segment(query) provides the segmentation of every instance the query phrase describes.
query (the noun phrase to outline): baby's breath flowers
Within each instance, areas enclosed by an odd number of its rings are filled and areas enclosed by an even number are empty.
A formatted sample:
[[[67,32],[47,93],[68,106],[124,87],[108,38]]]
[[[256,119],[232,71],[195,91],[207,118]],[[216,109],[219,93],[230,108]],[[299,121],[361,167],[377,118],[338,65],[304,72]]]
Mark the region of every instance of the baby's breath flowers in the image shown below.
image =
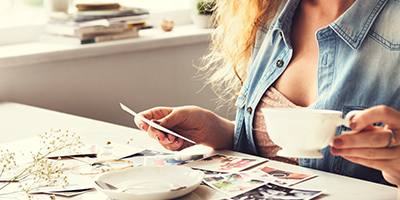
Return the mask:
[[[58,162],[60,158],[53,160],[47,159],[51,154],[61,150],[68,149],[76,152],[83,145],[79,137],[74,133],[69,133],[69,131],[55,130],[50,130],[50,132],[46,132],[38,135],[40,138],[40,149],[36,152],[31,152],[31,154],[33,161],[19,173],[4,184],[0,186],[0,190],[4,188],[13,182],[29,175],[33,178],[26,181],[19,181],[19,188],[23,191],[27,193],[34,187],[40,185],[46,186],[53,185],[60,185],[64,186],[68,184],[66,177],[63,173],[62,169],[64,164]],[[0,150],[0,178],[6,172],[8,172],[18,167],[17,163],[15,160],[15,153],[4,150]]]
[[[3,172],[9,171],[13,169],[18,166],[17,165],[15,159],[15,153],[13,152],[9,152],[9,150],[7,149],[5,150],[0,150],[0,167],[1,171],[0,172],[0,177],[5,173]]]

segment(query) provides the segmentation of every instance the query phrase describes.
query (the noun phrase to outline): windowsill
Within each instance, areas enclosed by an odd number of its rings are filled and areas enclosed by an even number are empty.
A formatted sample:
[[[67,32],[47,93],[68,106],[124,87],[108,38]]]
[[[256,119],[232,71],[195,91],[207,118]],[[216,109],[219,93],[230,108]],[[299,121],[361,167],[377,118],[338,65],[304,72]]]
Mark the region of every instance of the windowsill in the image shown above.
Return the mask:
[[[40,34],[44,32],[44,25],[48,22],[49,17],[43,6],[28,6],[23,3],[22,0],[4,0],[0,0],[2,8],[0,8],[0,46],[7,45],[11,45],[34,42],[38,40]],[[146,24],[151,25],[156,28],[159,26],[160,21],[164,18],[166,18],[174,20],[176,26],[191,24],[192,23],[189,17],[190,13],[194,11],[191,7],[195,8],[191,1],[183,0],[150,0],[146,1],[138,0],[116,0],[123,5],[129,7],[140,7],[149,10],[150,14],[149,19],[146,20]],[[69,7],[69,13],[76,13],[75,3],[83,2],[86,0],[70,0],[70,2],[74,2],[74,4]],[[7,1],[15,1],[15,4],[7,4]]]
[[[201,29],[197,28],[193,25],[176,26],[171,32],[165,32],[160,29],[141,30],[139,33],[140,37],[138,38],[129,39],[82,45],[78,46],[73,45],[55,44],[36,42],[2,46],[0,46],[0,68],[26,66],[43,63],[60,61],[90,57],[117,54],[131,52],[170,47],[200,43],[209,41],[213,29]]]

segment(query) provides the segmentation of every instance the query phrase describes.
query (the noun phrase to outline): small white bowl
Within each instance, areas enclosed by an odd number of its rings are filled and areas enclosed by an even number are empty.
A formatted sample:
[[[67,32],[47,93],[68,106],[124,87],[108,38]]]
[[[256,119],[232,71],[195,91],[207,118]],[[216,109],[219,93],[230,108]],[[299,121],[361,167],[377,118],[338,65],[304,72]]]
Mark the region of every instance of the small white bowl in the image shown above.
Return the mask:
[[[112,184],[122,190],[113,190],[103,189],[94,184],[97,189],[105,194],[112,199],[122,200],[143,199],[153,200],[160,199],[173,199],[188,194],[198,187],[204,178],[204,173],[198,170],[194,170],[188,167],[182,166],[144,166],[131,168],[121,171],[115,171],[103,174],[97,177],[97,180]],[[138,187],[151,188],[149,189],[132,189],[124,192],[120,191],[130,187]],[[171,189],[180,187],[185,186],[187,187],[172,192]]]

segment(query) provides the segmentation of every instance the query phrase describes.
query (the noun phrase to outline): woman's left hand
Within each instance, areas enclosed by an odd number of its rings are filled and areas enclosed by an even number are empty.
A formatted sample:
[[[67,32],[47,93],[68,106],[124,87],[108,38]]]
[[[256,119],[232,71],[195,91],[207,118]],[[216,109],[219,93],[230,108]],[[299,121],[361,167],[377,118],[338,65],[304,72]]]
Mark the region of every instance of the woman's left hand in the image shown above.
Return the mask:
[[[339,155],[348,160],[365,166],[377,169],[382,171],[383,176],[388,182],[397,185],[400,189],[400,112],[386,106],[375,106],[355,115],[351,120],[350,127],[353,131],[359,131],[358,133],[352,134],[341,135],[335,138],[333,142],[333,146],[329,149],[333,155]],[[380,122],[384,123],[386,127],[373,126],[373,124]],[[395,137],[393,138],[390,131],[392,131]]]

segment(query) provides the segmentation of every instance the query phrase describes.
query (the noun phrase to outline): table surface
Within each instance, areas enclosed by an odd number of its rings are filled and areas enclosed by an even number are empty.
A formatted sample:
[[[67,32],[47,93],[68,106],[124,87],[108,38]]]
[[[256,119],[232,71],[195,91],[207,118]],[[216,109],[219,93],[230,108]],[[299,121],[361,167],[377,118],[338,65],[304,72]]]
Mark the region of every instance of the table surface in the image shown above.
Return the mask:
[[[2,102],[0,105],[0,133],[2,138],[0,141],[0,149],[8,148],[15,151],[30,145],[24,145],[33,141],[37,134],[46,132],[52,129],[57,129],[68,130],[76,133],[81,136],[82,143],[86,143],[104,145],[108,142],[120,144],[127,144],[127,142],[134,147],[165,151],[156,141],[148,137],[145,132],[131,128],[86,118],[16,103],[8,102]],[[269,161],[265,164],[268,166],[296,172],[311,174],[316,174],[317,177],[295,185],[296,188],[315,190],[323,190],[324,194],[316,198],[317,199],[379,199],[396,199],[400,200],[400,190],[396,188],[352,178],[302,167],[287,164],[274,161]],[[205,185],[201,185],[195,190],[189,194],[178,199],[214,199],[223,198],[224,195],[212,189]],[[109,199],[102,193],[97,191],[93,191],[71,198],[55,197],[58,199],[77,199],[81,200],[98,199]],[[253,156],[230,151],[215,151],[223,154],[252,157]],[[48,199],[48,197],[40,195],[35,195],[35,199]],[[26,199],[26,195],[16,197],[19,199]],[[120,115],[127,114],[122,109]],[[6,196],[0,196],[0,199],[8,197]]]

